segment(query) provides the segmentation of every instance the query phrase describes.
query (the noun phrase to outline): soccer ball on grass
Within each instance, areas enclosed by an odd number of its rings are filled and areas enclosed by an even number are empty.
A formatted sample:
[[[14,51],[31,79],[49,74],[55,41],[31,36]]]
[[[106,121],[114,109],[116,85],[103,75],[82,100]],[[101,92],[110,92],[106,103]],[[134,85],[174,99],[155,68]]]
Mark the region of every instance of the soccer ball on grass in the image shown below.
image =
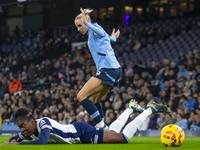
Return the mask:
[[[182,128],[174,124],[171,124],[166,126],[161,130],[160,137],[161,143],[166,147],[175,147],[179,146],[183,143],[185,138],[185,134]]]

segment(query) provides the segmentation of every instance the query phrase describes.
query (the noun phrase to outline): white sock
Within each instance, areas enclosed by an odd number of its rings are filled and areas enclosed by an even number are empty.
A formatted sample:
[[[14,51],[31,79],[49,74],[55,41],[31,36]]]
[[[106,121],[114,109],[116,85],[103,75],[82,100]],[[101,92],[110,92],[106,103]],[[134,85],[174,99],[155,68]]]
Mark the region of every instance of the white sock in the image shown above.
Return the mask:
[[[133,112],[134,111],[130,108],[127,108],[113,123],[109,126],[109,130],[111,130],[117,133],[119,133],[124,126],[129,117]]]
[[[97,124],[96,125],[95,127],[101,128],[105,128],[104,127],[105,124],[103,120]]]
[[[149,108],[145,110],[138,116],[132,121],[124,128],[123,132],[122,132],[129,142],[130,140],[133,136],[137,130],[138,129],[140,128],[143,123],[147,118],[148,117],[152,114],[152,112],[151,108]]]

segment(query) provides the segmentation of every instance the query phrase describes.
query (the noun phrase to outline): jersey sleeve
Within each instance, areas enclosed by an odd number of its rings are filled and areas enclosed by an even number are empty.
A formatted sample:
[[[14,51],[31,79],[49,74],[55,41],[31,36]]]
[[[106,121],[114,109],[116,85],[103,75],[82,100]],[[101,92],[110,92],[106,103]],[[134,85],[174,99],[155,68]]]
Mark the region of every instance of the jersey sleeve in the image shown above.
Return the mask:
[[[117,41],[115,36],[110,36],[109,34],[109,36],[111,43],[115,43]]]
[[[52,126],[50,122],[47,118],[42,118],[44,119],[41,119],[38,125],[38,126],[41,130],[47,128],[51,130],[52,130]]]
[[[19,142],[23,141],[24,139],[28,140],[32,140],[32,138],[31,137],[27,137],[25,136],[21,133],[20,133],[15,136],[10,138],[9,141],[10,142],[14,141],[12,140],[17,140]]]
[[[85,25],[95,33],[99,36],[101,37],[104,36],[104,31],[101,29],[97,27],[96,27],[90,23],[86,22],[85,21]]]

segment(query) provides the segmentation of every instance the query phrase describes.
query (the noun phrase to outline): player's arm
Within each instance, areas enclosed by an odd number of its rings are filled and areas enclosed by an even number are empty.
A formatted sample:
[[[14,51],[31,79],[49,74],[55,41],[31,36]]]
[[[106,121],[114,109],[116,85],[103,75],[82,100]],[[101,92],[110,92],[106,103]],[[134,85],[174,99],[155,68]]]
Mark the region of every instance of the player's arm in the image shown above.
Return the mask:
[[[31,137],[27,137],[25,136],[21,133],[17,134],[17,135],[10,138],[9,141],[10,142],[4,142],[4,144],[0,144],[1,145],[18,145],[19,143],[20,142],[24,140],[24,139],[31,140],[33,139]]]
[[[19,133],[18,135],[11,137],[9,140],[10,143],[15,142],[13,141],[19,142],[23,140],[24,139],[20,138]]]
[[[51,131],[52,130],[48,128],[44,128],[43,130],[42,128],[39,138],[39,140],[37,140],[26,142],[19,142],[20,145],[42,145],[47,144],[50,136]]]
[[[113,43],[115,43],[120,34],[120,30],[118,29],[115,33],[115,27],[112,32],[111,36],[108,37],[110,37],[110,41]]]
[[[92,23],[85,22],[85,25],[95,33],[99,36],[102,37],[104,36],[104,31],[97,27],[91,24]]]
[[[32,138],[24,136],[22,133],[21,133],[17,134],[17,135],[10,138],[9,141],[10,143],[15,142],[20,142],[24,140],[24,139],[31,140]]]

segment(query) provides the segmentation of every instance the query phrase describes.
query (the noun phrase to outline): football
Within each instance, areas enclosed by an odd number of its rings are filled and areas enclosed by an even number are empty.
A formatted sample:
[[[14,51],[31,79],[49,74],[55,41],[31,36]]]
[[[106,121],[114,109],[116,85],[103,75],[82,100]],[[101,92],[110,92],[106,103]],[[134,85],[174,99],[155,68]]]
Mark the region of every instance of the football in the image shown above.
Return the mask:
[[[179,146],[183,143],[185,138],[185,134],[182,128],[174,124],[171,124],[166,126],[161,130],[160,137],[161,143],[166,147],[175,147]]]

